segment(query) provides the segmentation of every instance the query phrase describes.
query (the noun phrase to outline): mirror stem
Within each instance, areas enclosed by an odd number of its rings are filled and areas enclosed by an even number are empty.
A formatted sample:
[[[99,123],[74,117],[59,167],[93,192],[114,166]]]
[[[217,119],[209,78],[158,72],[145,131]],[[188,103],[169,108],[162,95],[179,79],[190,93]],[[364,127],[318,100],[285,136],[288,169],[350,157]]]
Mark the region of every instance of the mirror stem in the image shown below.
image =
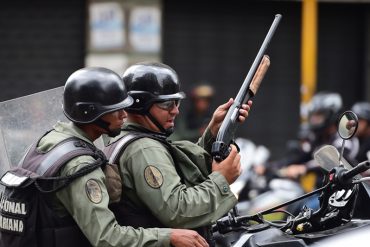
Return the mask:
[[[345,139],[342,140],[342,145],[340,154],[339,159],[339,163],[342,164],[341,160],[343,156],[345,141]]]

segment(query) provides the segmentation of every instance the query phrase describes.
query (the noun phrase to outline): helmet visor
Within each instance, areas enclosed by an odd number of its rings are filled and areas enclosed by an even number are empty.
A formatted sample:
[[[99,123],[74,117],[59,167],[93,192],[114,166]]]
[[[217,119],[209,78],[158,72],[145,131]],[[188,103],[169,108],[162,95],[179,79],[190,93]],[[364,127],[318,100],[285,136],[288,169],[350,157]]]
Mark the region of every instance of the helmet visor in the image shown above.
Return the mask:
[[[129,95],[127,95],[127,96],[124,100],[119,103],[111,105],[106,105],[96,104],[95,102],[95,105],[98,109],[97,108],[98,112],[102,112],[101,113],[96,119],[101,116],[107,113],[115,111],[124,109],[132,105],[134,101],[132,97]]]
[[[156,96],[155,101],[162,101],[173,100],[177,100],[184,99],[186,96],[184,92],[179,92],[174,94],[162,95]]]
[[[67,118],[74,122],[85,124],[83,123],[92,123],[103,115],[112,112],[124,109],[132,105],[133,103],[133,99],[132,97],[128,95],[124,100],[118,103],[110,105],[103,105],[99,103],[95,102],[77,102],[74,107],[75,115],[74,117],[69,116],[69,115],[65,110],[64,112]]]

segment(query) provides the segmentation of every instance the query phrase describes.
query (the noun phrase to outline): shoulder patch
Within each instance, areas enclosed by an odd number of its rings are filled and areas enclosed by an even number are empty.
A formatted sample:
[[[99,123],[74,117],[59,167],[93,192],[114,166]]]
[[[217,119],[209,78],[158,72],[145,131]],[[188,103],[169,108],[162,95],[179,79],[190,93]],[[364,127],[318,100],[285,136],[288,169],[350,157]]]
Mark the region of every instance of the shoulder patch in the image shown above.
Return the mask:
[[[102,200],[102,190],[100,186],[97,181],[93,179],[89,179],[86,183],[85,187],[86,193],[90,201],[96,204],[100,203]]]
[[[144,171],[144,176],[147,183],[150,187],[155,188],[155,189],[160,188],[163,183],[163,178],[162,174],[159,169],[154,166],[150,165],[146,167]]]

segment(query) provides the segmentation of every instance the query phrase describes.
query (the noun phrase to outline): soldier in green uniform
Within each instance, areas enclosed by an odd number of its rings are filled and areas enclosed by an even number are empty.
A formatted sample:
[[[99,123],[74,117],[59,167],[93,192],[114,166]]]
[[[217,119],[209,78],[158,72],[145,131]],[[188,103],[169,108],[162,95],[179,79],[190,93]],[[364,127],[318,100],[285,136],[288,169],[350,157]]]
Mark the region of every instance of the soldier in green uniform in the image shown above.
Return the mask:
[[[134,99],[134,104],[125,109],[128,113],[128,119],[120,135],[111,140],[105,151],[111,162],[119,163],[120,171],[123,182],[123,193],[120,202],[110,205],[120,224],[125,225],[148,227],[176,227],[196,229],[204,236],[209,239],[209,226],[225,214],[237,203],[237,199],[228,186],[240,175],[240,157],[234,145],[228,158],[218,164],[210,155],[211,146],[228,109],[232,103],[232,99],[217,108],[205,132],[196,145],[189,141],[170,142],[166,139],[174,131],[174,121],[179,112],[180,100],[184,98],[184,93],[180,91],[180,84],[176,72],[166,64],[145,62],[136,64],[128,68],[122,77],[129,93]],[[243,122],[247,116],[252,102],[250,101],[241,108],[239,121]],[[129,134],[141,137],[129,141]]]
[[[114,215],[108,208],[109,198],[106,185],[106,177],[102,169],[99,168],[75,179],[68,185],[53,194],[51,202],[52,211],[58,216],[48,220],[55,225],[49,227],[48,234],[41,234],[39,243],[45,243],[41,246],[100,246],[208,246],[204,239],[195,231],[180,229],[162,229],[156,228],[148,229],[120,226],[115,219]],[[71,122],[67,123],[58,122],[50,131],[39,140],[36,151],[40,153],[45,153],[64,140],[73,137],[77,138],[87,145],[93,145],[93,141],[103,134],[114,136],[118,134],[126,114],[123,109],[132,104],[133,100],[127,93],[126,89],[119,75],[110,70],[103,68],[84,68],[73,73],[68,79],[65,85],[63,111]],[[62,166],[56,175],[63,177],[72,176],[83,169],[89,164],[96,162],[96,158],[88,155],[83,155],[72,159]]]

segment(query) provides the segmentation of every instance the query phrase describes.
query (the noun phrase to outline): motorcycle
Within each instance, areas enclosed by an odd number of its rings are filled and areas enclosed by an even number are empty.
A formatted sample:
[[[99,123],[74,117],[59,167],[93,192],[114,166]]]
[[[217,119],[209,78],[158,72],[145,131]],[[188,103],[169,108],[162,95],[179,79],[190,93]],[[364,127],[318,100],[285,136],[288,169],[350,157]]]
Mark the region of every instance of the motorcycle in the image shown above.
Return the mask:
[[[362,177],[361,174],[370,168],[370,158],[352,167],[343,156],[345,141],[353,137],[357,129],[358,123],[357,115],[350,111],[346,111],[340,117],[338,123],[338,133],[343,140],[340,152],[334,146],[328,145],[322,147],[314,153],[314,160],[326,171],[322,187],[279,205],[252,215],[239,215],[237,208],[226,216],[218,220],[213,228],[216,246],[250,247],[261,246],[289,246],[293,247],[314,246],[334,246],[332,245],[323,245],[329,241],[334,241],[342,235],[356,233],[361,230],[370,233],[370,211],[365,208],[370,203],[370,177]],[[320,206],[315,210],[304,205],[298,214],[294,215],[283,209],[287,206],[317,194],[318,194]],[[286,220],[269,221],[266,216],[277,212],[287,214]]]

